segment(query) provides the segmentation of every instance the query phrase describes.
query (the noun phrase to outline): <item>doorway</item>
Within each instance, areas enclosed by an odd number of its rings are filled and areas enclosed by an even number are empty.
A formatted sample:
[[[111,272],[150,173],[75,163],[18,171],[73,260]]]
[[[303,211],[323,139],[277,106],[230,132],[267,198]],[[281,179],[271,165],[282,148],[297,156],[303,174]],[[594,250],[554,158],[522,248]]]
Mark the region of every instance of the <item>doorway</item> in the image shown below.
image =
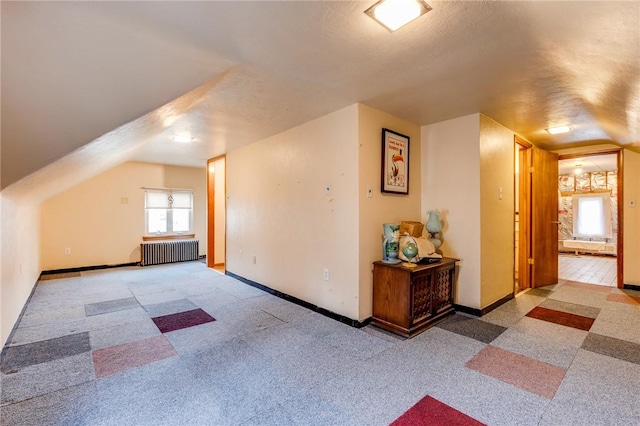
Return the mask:
[[[224,273],[225,269],[226,247],[226,160],[225,156],[221,156],[208,160],[207,165],[207,266]]]
[[[559,170],[558,188],[559,196],[559,204],[558,219],[560,223],[558,243],[559,247],[559,278],[567,280],[614,287],[621,287],[623,279],[622,274],[622,240],[621,217],[622,195],[621,151],[614,151],[560,156],[558,164]]]

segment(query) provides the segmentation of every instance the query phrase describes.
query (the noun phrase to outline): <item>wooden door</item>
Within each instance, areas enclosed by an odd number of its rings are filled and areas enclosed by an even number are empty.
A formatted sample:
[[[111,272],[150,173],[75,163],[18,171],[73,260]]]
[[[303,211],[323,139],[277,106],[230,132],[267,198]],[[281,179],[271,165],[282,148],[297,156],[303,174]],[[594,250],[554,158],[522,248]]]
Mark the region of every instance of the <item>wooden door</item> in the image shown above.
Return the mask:
[[[531,162],[532,168],[530,169],[531,189],[531,287],[535,288],[558,283],[558,155],[553,153],[536,148],[531,148]]]
[[[531,144],[527,147],[521,147],[518,144],[518,160],[519,164],[518,185],[519,189],[518,194],[518,251],[516,263],[518,261],[518,279],[516,292],[522,291],[531,287],[531,266],[528,261],[531,257],[531,240],[530,236],[531,220],[531,176],[528,170],[530,167],[530,162]]]

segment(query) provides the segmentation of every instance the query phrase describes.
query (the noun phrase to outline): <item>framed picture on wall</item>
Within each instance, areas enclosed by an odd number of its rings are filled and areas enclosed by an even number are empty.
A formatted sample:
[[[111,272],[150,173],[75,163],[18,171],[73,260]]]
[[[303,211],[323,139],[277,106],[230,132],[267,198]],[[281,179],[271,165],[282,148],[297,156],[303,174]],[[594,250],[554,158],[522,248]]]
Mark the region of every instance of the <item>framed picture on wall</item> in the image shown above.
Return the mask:
[[[381,191],[387,193],[409,194],[409,147],[410,139],[409,137],[385,128],[382,128],[382,161],[381,184]]]

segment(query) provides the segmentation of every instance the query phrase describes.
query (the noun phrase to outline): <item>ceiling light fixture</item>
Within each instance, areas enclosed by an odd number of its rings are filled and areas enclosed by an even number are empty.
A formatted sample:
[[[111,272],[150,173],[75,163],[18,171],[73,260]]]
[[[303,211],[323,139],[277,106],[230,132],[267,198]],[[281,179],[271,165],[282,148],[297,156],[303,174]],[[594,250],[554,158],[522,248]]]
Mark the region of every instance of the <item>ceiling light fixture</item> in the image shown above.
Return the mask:
[[[423,0],[380,0],[365,11],[366,14],[392,32],[398,29],[433,9]]]
[[[188,133],[182,133],[184,134],[179,134],[174,137],[174,141],[177,142],[181,143],[185,143],[193,141],[195,139]]]
[[[564,125],[564,126],[551,127],[547,129],[546,129],[548,133],[552,134],[552,135],[565,133],[569,132],[573,129],[572,127],[568,125]]]
[[[575,175],[579,175],[582,174],[583,168],[582,170],[582,165],[578,163],[578,164],[575,165],[574,173]]]

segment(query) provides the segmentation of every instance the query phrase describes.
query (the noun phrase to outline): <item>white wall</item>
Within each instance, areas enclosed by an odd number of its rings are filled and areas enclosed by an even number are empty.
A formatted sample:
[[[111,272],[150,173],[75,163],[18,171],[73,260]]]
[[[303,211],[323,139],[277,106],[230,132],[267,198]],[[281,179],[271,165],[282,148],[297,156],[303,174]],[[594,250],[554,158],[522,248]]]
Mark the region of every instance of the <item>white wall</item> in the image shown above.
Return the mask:
[[[438,209],[442,211],[443,228],[442,235],[443,242],[441,249],[444,255],[460,259],[457,278],[456,303],[465,306],[477,309],[481,309],[481,232],[480,175],[480,114],[474,114],[421,127],[422,149],[421,157],[422,205],[422,222],[426,221],[426,211]]]
[[[359,174],[358,195],[360,207],[359,224],[360,251],[359,255],[360,295],[360,321],[372,316],[372,262],[382,259],[382,223],[399,223],[403,220],[420,221],[421,178],[421,150],[420,127],[414,124],[363,105],[359,105],[358,127],[359,131]],[[410,137],[409,154],[409,195],[381,193],[381,162],[382,128],[387,128]],[[373,198],[367,198],[367,185],[373,188]]]
[[[359,318],[359,281],[357,264],[359,260],[358,189],[358,105],[353,105],[256,143],[228,153],[226,157],[227,179],[227,236],[226,267],[228,271],[353,319]],[[323,281],[323,268],[329,269],[330,281]],[[326,185],[330,185],[330,195],[326,194]],[[251,262],[255,255],[256,263]]]
[[[39,239],[40,225],[38,204],[20,194],[12,194],[10,188],[0,193],[1,217],[1,235],[0,296],[0,339],[3,345],[7,339],[40,274]]]
[[[481,220],[480,244],[481,264],[481,307],[486,307],[514,292],[514,269],[515,243],[514,236],[515,204],[514,200],[515,162],[515,152],[514,132],[480,113],[480,198]]]
[[[88,266],[122,264],[140,261],[140,244],[145,231],[144,194],[142,187],[194,189],[194,231],[200,242],[200,254],[206,254],[206,177],[205,168],[178,167],[136,162],[127,162],[85,181],[49,199],[42,203],[41,264],[42,270],[52,270]],[[65,255],[65,248],[71,248],[71,254]]]

